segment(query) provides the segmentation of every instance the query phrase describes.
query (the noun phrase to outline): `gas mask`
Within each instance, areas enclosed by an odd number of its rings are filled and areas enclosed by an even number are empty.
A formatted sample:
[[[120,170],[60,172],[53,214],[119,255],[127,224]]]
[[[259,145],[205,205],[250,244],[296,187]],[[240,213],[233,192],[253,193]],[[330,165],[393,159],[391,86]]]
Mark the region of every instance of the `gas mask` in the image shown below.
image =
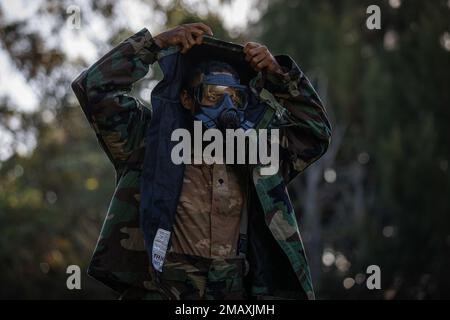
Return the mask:
[[[201,84],[194,88],[193,93],[196,104],[199,107],[194,116],[195,120],[200,120],[207,129],[216,128],[221,130],[242,128],[246,130],[253,127],[253,123],[245,120],[245,113],[248,103],[248,91],[246,86],[240,84],[239,80],[228,74],[218,73],[220,74],[213,74],[205,75]]]

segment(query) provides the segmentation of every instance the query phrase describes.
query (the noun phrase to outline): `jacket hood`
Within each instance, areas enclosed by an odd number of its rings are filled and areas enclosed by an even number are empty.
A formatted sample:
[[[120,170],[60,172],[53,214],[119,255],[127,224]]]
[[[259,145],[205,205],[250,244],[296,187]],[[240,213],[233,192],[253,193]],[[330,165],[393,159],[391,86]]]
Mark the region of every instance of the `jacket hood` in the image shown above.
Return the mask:
[[[160,52],[158,56],[158,61],[163,75],[163,79],[160,83],[159,88],[154,89],[161,89],[162,86],[171,86],[170,93],[166,92],[163,95],[167,98],[178,100],[178,97],[184,75],[189,66],[199,63],[206,60],[215,60],[227,63],[232,66],[239,75],[241,83],[248,85],[251,79],[257,75],[257,72],[252,69],[250,65],[245,59],[245,55],[243,51],[244,47],[241,45],[221,40],[211,37],[204,37],[202,45],[196,45],[185,54],[181,54],[179,46],[171,47]],[[163,93],[159,90],[156,90],[157,95]]]

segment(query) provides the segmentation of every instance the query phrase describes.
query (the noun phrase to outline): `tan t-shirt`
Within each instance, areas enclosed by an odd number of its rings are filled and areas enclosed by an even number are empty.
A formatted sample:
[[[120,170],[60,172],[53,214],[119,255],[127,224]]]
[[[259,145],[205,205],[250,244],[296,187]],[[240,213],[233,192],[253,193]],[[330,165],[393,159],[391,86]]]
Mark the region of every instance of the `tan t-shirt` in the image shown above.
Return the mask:
[[[176,214],[172,238],[172,245],[169,251],[179,253],[211,258],[236,257],[237,244],[239,236],[241,211],[243,203],[243,194],[238,175],[233,168],[222,164],[206,165],[207,164],[195,165],[186,165],[184,179]]]

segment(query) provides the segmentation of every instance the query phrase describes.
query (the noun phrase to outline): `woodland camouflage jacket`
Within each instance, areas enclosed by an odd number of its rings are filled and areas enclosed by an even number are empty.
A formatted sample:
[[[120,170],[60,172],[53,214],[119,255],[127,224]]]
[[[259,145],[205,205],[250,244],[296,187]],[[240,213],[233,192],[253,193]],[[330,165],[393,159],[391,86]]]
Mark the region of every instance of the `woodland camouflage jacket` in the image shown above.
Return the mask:
[[[182,55],[174,48],[162,51],[155,47],[149,30],[143,29],[118,45],[78,77],[72,85],[82,108],[102,147],[115,167],[117,183],[88,272],[92,276],[118,292],[122,292],[131,286],[153,288],[155,271],[147,252],[140,220],[141,182],[148,135],[152,121],[155,117],[155,111],[145,107],[129,94],[133,84],[145,76],[151,64],[169,56]],[[295,213],[285,185],[324,154],[330,142],[331,130],[324,107],[308,79],[289,56],[276,56],[277,60],[286,72],[282,75],[271,75],[263,76],[259,73],[249,81],[252,92],[259,101],[267,106],[264,116],[258,123],[258,128],[280,128],[280,171],[273,176],[261,176],[257,167],[252,168],[249,173],[250,188],[247,194],[248,212],[248,252],[250,288],[252,295],[264,294],[289,298],[298,297],[294,292],[303,292],[310,300],[315,298],[309,269],[301,238]]]

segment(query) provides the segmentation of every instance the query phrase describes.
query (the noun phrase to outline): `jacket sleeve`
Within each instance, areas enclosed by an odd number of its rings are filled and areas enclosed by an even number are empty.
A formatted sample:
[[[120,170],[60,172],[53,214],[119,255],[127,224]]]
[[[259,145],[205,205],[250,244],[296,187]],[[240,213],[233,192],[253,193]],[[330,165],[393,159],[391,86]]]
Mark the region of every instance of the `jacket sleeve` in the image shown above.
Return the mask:
[[[148,30],[144,29],[125,40],[105,55],[97,62],[78,76],[72,83],[72,87],[79,101],[83,111],[96,134],[99,142],[117,170],[125,165],[133,151],[140,146],[143,142],[151,111],[145,107],[136,99],[129,95],[133,84],[147,74],[149,67],[156,59],[159,48],[155,44]]]
[[[289,57],[284,55],[275,57],[283,70],[283,73],[277,74],[268,73],[257,82],[256,89],[260,91],[264,88],[273,95],[282,111],[282,116],[278,118],[272,128],[280,128],[280,169],[284,179],[288,182],[321,157],[326,151],[330,143],[331,135],[331,126],[327,117],[326,111],[318,95],[310,82],[293,60]]]

